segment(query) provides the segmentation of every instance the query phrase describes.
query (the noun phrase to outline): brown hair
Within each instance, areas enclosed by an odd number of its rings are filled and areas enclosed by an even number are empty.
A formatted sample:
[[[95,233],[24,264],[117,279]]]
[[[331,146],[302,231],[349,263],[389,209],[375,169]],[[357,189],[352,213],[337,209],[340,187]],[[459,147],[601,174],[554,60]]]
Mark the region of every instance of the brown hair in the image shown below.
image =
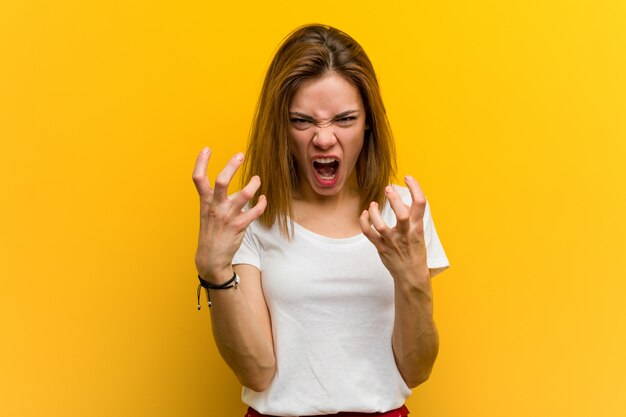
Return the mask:
[[[355,167],[357,185],[361,195],[361,204],[365,209],[371,201],[377,201],[382,206],[384,202],[384,188],[394,178],[396,166],[394,141],[381,96],[379,87],[373,67],[363,48],[350,36],[330,26],[315,24],[300,27],[287,36],[276,53],[266,74],[251,129],[242,179],[242,184],[246,184],[253,175],[259,175],[262,181],[260,189],[250,203],[255,204],[260,194],[267,196],[268,206],[259,221],[268,228],[277,221],[282,234],[288,237],[290,223],[287,218],[294,218],[291,204],[293,190],[300,184],[291,150],[292,142],[289,132],[289,106],[296,91],[305,83],[333,72],[343,77],[359,90],[365,108],[367,129],[363,146]]]

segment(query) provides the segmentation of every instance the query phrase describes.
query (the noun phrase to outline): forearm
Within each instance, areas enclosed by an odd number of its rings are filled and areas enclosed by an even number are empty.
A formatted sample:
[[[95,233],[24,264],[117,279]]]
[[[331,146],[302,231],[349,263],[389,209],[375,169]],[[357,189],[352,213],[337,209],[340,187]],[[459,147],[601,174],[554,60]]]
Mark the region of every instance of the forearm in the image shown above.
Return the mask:
[[[254,206],[243,209],[260,187],[260,178],[254,175],[243,189],[230,198],[227,193],[229,183],[245,157],[240,153],[234,155],[218,175],[213,189],[207,177],[207,166],[210,155],[209,147],[205,147],[197,158],[192,177],[200,198],[200,228],[195,258],[196,268],[200,277],[213,285],[225,284],[233,274],[232,259],[242,243],[248,226],[262,215],[267,205],[266,197],[261,195]],[[239,266],[237,272],[239,276],[245,275],[237,287],[210,291],[213,304],[211,315],[214,338],[221,354],[243,384],[256,391],[263,391],[272,380],[275,370],[275,364],[270,319],[260,283],[260,271],[251,266]]]
[[[399,370],[407,385],[414,387],[426,381],[429,376],[438,352],[438,333],[433,318],[433,310],[432,293],[429,269],[424,266],[408,276],[395,278],[395,319],[392,340],[394,355]]]
[[[267,388],[275,373],[275,360],[271,330],[264,330],[268,327],[259,322],[259,318],[244,295],[242,288],[232,288],[224,290],[211,290],[211,299],[212,303],[211,312],[212,329],[215,341],[222,356],[244,386],[257,391],[262,391]]]

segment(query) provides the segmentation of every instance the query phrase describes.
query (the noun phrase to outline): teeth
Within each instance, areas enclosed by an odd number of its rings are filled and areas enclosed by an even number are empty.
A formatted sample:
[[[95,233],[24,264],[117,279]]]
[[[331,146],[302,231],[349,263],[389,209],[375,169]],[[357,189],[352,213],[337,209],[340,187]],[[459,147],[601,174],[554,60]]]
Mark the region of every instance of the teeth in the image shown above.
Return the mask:
[[[331,163],[336,161],[336,159],[334,158],[317,158],[313,161],[320,163]]]
[[[320,178],[324,180],[330,180],[336,177],[334,176],[336,175],[328,176],[321,176],[320,174]]]

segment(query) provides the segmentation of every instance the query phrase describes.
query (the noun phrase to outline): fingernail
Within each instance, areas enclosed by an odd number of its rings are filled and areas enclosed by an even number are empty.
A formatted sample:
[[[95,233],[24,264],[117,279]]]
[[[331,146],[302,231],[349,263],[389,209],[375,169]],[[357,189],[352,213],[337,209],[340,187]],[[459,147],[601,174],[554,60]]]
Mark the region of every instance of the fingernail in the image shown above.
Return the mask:
[[[236,159],[239,161],[242,161],[244,159],[244,155],[243,153],[239,153],[236,155]]]
[[[202,150],[202,153],[205,154],[209,152],[209,148],[208,147],[204,147]]]
[[[408,181],[412,181],[414,180],[412,176],[408,175],[406,177],[405,175],[405,180]]]
[[[392,192],[392,188],[391,186],[387,186],[385,187],[385,191],[387,194],[391,194]]]

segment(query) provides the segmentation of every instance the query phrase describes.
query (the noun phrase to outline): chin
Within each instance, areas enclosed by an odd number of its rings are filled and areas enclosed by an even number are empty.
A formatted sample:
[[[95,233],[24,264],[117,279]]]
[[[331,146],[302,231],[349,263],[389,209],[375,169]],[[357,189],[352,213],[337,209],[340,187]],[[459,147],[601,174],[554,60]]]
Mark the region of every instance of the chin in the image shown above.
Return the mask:
[[[313,181],[309,181],[309,184],[314,192],[319,195],[324,196],[333,196],[338,194],[344,189],[345,185],[343,181],[339,181],[335,184],[331,186],[324,186],[317,183],[315,179],[311,180]]]

